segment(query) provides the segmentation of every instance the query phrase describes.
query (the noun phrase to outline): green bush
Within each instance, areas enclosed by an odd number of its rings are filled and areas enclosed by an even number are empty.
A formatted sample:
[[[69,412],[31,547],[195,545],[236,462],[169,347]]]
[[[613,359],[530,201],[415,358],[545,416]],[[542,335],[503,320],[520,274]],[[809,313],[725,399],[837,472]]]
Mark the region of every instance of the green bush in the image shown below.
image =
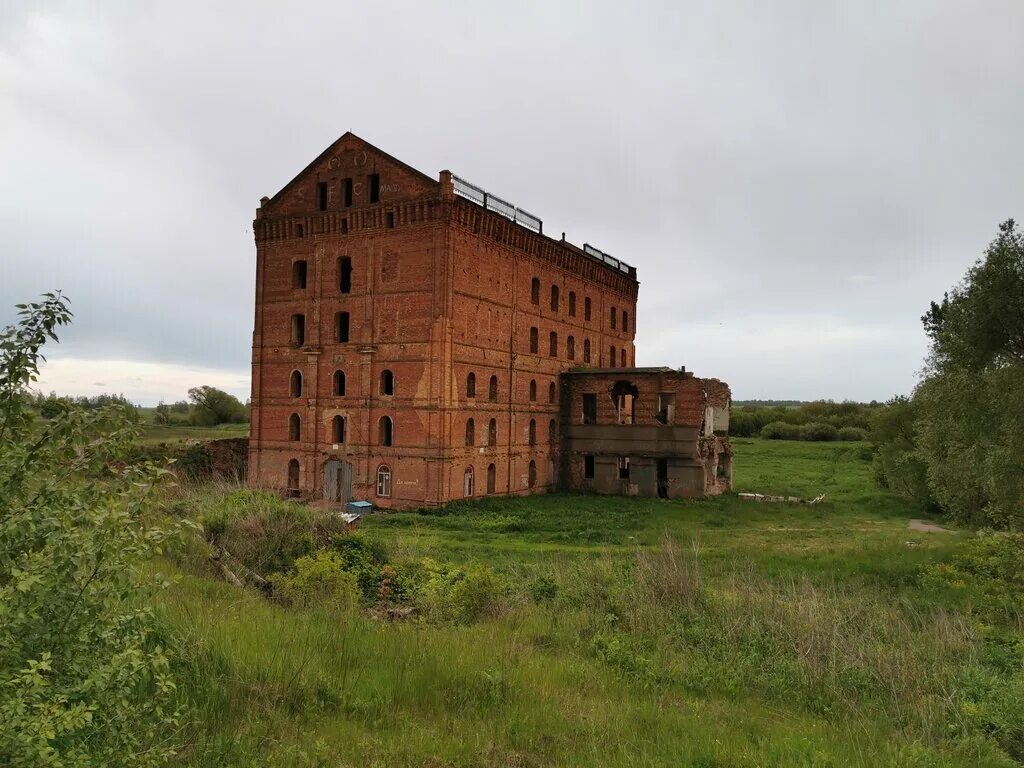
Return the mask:
[[[867,430],[857,427],[843,427],[838,430],[838,439],[842,441],[862,441],[867,439]]]
[[[776,421],[768,424],[762,428],[760,433],[762,438],[777,440],[795,440],[800,439],[801,433],[800,426],[780,421]]]
[[[508,586],[491,567],[479,564],[472,564],[462,568],[425,559],[421,563],[423,573],[415,589],[415,602],[425,617],[433,621],[465,624],[487,617],[498,616],[507,606]]]
[[[343,533],[332,537],[331,547],[338,556],[345,570],[353,574],[364,597],[371,601],[377,599],[382,577],[382,569],[387,563],[387,555],[380,542],[370,541],[356,533]]]
[[[347,569],[339,553],[329,550],[321,550],[312,555],[297,558],[293,572],[275,575],[272,580],[275,593],[290,605],[301,608],[319,608],[334,612],[350,613],[358,606],[361,593],[356,575]]]
[[[833,441],[839,439],[838,429],[830,424],[815,422],[804,425],[800,427],[800,439],[810,441]]]

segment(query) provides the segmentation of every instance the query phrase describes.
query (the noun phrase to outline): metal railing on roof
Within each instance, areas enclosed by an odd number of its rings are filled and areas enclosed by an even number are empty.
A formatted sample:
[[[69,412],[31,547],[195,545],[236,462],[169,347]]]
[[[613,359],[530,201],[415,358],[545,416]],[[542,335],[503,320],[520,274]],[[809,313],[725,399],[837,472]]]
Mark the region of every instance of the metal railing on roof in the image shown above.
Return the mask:
[[[541,219],[512,204],[453,174],[452,177],[455,194],[471,201],[535,232],[543,235],[543,223]],[[589,256],[627,275],[635,278],[636,273],[635,268],[588,244],[584,244],[583,251]]]
[[[492,194],[453,174],[452,176],[455,194],[461,196],[535,232],[543,234],[543,224],[541,219]]]

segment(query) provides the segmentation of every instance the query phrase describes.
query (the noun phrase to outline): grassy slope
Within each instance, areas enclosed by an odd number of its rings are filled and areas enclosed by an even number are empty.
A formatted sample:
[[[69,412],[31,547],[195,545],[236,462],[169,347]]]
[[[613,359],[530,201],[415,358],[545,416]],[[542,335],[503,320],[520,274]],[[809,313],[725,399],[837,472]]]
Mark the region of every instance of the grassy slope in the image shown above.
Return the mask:
[[[823,506],[767,505],[726,498],[694,503],[562,496],[493,500],[455,508],[446,516],[394,514],[364,520],[363,535],[387,541],[394,560],[428,557],[445,561],[485,561],[522,586],[544,573],[560,586],[560,598],[552,604],[520,599],[503,615],[467,626],[385,623],[282,610],[252,593],[187,575],[164,596],[160,612],[187,652],[178,671],[202,713],[186,762],[207,765],[304,765],[292,747],[311,752],[319,741],[329,765],[837,766],[1009,765],[984,741],[948,739],[945,695],[958,674],[957,659],[974,653],[970,634],[941,607],[946,597],[925,592],[915,578],[922,565],[951,555],[967,537],[907,531],[910,510],[875,489],[858,445],[736,440],[736,489],[828,498]],[[661,592],[624,569],[660,551],[673,552],[676,541],[687,551],[699,542],[698,567],[714,600],[694,603],[683,590]],[[654,573],[690,577],[663,561]]]

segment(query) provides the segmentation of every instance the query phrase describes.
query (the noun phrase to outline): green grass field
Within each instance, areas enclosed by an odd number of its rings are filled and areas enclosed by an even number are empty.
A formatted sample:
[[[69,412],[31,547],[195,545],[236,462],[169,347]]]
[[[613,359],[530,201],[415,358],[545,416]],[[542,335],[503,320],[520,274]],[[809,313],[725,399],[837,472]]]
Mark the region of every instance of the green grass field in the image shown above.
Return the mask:
[[[254,592],[211,579],[188,555],[164,564],[181,578],[161,596],[159,615],[178,654],[179,684],[195,713],[184,729],[183,765],[466,766],[1003,766],[1021,759],[1024,643],[1019,620],[993,618],[976,609],[977,593],[927,576],[969,549],[972,532],[918,533],[907,529],[913,511],[874,486],[864,444],[735,440],[736,490],[827,498],[821,505],[761,504],[730,497],[690,502],[554,495],[454,505],[443,514],[395,513],[363,519],[359,533],[400,569],[427,561],[464,569],[472,618],[423,612],[413,620],[375,620],[362,611],[339,613],[283,607]],[[221,508],[251,503],[229,488],[211,486],[182,492],[176,508],[208,521]],[[273,535],[253,512],[243,528]]]

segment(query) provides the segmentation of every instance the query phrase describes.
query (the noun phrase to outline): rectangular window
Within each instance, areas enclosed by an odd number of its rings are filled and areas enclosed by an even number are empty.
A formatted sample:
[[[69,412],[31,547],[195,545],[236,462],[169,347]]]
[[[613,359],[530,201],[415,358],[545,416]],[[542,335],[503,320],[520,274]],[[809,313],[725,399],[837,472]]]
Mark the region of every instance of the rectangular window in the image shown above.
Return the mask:
[[[340,312],[336,314],[336,342],[343,343],[349,341],[350,323],[350,317],[348,312]]]
[[[617,316],[616,309],[614,306],[610,308],[610,328],[614,330],[616,329],[616,322]]]
[[[616,368],[616,348],[613,346],[611,346],[609,352],[609,367]]]
[[[537,327],[531,327],[530,332],[530,353],[537,354],[539,350],[539,332]]]
[[[394,212],[386,212],[386,228],[394,228],[395,224]]]
[[[575,292],[570,291],[568,301],[568,312],[569,316],[574,317],[576,316],[576,296]]]
[[[597,424],[597,394],[583,394],[582,398],[583,410],[582,418],[584,424]]]
[[[369,193],[369,199],[370,203],[375,203],[379,202],[380,196],[380,179],[379,174],[370,174],[368,179]]]
[[[619,457],[618,464],[619,478],[622,479],[628,480],[630,476],[630,461],[628,457]]]
[[[628,325],[629,323],[629,315],[627,311],[623,310],[622,315],[622,330],[627,333],[629,329]]]
[[[590,297],[585,297],[584,306],[584,318],[586,321],[590,321],[592,316],[592,305]]]
[[[348,234],[348,218],[342,218],[340,222],[340,234]]]
[[[351,278],[352,276],[352,258],[347,257],[340,257],[338,261],[339,281],[340,293],[347,294],[351,292],[352,284]]]
[[[298,260],[293,262],[292,271],[292,285],[293,289],[305,289],[307,286],[307,273],[308,275],[307,261],[303,260]]]
[[[345,178],[342,183],[342,190],[343,204],[346,208],[352,206],[353,200],[353,178]]]
[[[595,460],[593,455],[584,455],[584,479],[593,479],[595,475]]]
[[[328,186],[326,182],[318,182],[316,187],[317,205],[319,211],[326,211],[328,203]]]
[[[549,357],[557,357],[558,353],[558,337],[556,332],[552,331],[549,335]]]

